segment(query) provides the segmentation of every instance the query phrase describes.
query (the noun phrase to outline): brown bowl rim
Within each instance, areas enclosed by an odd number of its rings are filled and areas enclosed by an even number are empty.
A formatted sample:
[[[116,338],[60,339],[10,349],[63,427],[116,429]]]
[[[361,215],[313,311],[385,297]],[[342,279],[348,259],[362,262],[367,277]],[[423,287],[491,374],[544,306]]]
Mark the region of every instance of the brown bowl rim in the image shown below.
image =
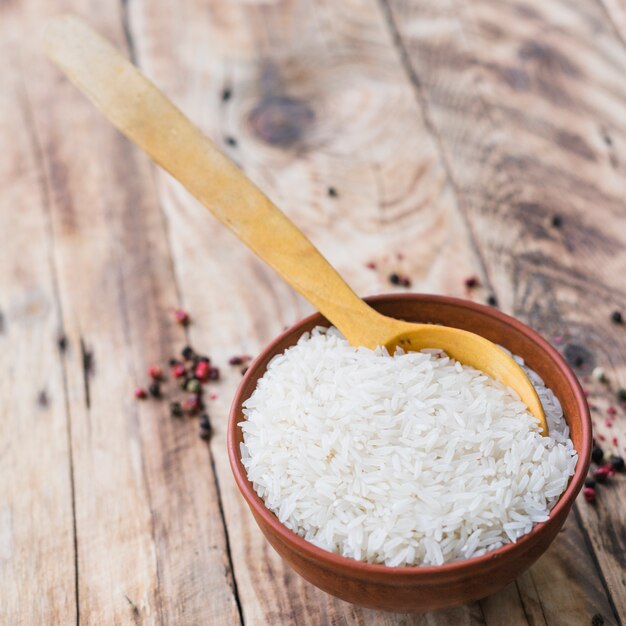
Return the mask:
[[[254,490],[241,463],[239,447],[236,440],[237,413],[242,401],[242,393],[248,379],[257,376],[257,364],[284,338],[319,317],[321,326],[327,320],[318,311],[293,324],[272,340],[252,362],[237,389],[230,409],[227,436],[227,443],[230,465],[239,489],[256,516],[260,516],[280,537],[283,542],[297,551],[300,555],[329,569],[354,574],[358,573],[398,581],[412,579],[416,576],[446,577],[466,575],[468,569],[500,559],[523,548],[527,544],[533,542],[542,529],[563,511],[567,512],[573,503],[586,477],[591,450],[592,436],[591,420],[588,405],[582,388],[576,376],[561,354],[538,333],[520,321],[504,313],[498,309],[456,297],[419,293],[404,293],[400,294],[382,294],[363,298],[369,303],[403,301],[426,301],[457,306],[500,320],[510,325],[539,345],[562,371],[574,395],[581,417],[582,450],[578,450],[578,462],[567,488],[549,514],[549,520],[535,525],[531,531],[513,543],[509,543],[484,555],[440,565],[418,566],[391,566],[360,561],[331,552],[314,545],[284,526],[266,506]]]

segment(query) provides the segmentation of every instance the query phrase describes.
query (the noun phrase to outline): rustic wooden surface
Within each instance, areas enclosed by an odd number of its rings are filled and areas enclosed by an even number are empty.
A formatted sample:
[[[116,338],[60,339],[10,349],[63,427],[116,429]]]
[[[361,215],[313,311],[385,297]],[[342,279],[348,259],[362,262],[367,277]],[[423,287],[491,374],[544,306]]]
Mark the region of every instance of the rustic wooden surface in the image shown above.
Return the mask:
[[[392,270],[410,274],[414,289],[484,299],[494,294],[501,306],[556,341],[584,379],[595,364],[606,368],[612,388],[588,382],[598,435],[626,446],[626,415],[621,408],[611,429],[604,422],[615,388],[626,385],[626,328],[609,323],[611,310],[626,309],[626,7],[624,0],[379,0],[185,0],[179,1],[11,0],[0,3],[0,228],[0,360],[0,623],[13,624],[475,624],[620,624],[626,622],[626,479],[602,490],[596,507],[579,501],[557,541],[533,568],[501,593],[470,605],[422,616],[393,615],[357,608],[323,594],[286,568],[265,543],[232,482],[225,449],[227,406],[241,374],[225,364],[232,353],[255,353],[279,331],[308,312],[308,306],[244,248],[177,185],[122,139],[41,55],[36,39],[46,16],[70,10],[81,15],[128,53],[304,230],[361,294],[393,290],[385,278]],[[165,360],[188,341],[211,354],[225,372],[210,408],[215,434],[209,446],[198,438],[195,424],[169,419],[163,402],[136,403],[131,392],[150,362]],[[172,322],[171,309],[179,304],[191,311],[194,321],[186,332]],[[484,286],[467,295],[462,278],[476,273]],[[551,225],[554,214],[563,218],[560,229]]]

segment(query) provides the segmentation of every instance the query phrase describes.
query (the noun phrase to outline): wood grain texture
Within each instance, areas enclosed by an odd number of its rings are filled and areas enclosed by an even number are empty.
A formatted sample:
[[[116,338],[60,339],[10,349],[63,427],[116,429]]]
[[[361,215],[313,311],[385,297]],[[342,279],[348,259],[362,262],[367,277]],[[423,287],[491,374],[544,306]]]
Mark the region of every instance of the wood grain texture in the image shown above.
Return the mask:
[[[75,491],[78,597],[73,599],[73,572],[66,572],[67,595],[78,607],[82,624],[200,623],[209,610],[218,623],[239,623],[239,619],[209,451],[190,426],[170,419],[166,402],[137,404],[131,391],[137,382],[145,380],[147,366],[154,361],[163,362],[185,343],[184,333],[172,322],[169,311],[178,302],[165,231],[147,165],[35,49],[25,46],[23,64],[30,70],[25,92],[34,112],[29,128],[36,134],[42,161],[37,172],[49,190],[50,238],[41,248],[42,255],[52,245],[51,254],[57,271],[64,330],[67,336],[66,381],[71,417],[70,431]],[[121,12],[110,4],[106,12],[84,4],[23,2],[19,25],[22,32],[38,32],[46,13],[76,8],[88,13],[99,28],[123,45]],[[55,436],[54,423],[48,429],[39,425],[38,435],[22,442],[19,449],[26,460],[46,455],[42,439]],[[35,578],[17,590],[22,599],[41,596]],[[40,523],[31,536],[56,537],[56,530]],[[66,479],[68,454],[58,469]],[[7,623],[21,616],[16,606]],[[70,540],[66,558],[74,559]],[[41,623],[70,623],[62,618]],[[24,238],[14,244],[29,249]],[[58,556],[59,567],[63,568],[65,554]],[[33,378],[23,374],[24,385]]]
[[[309,312],[310,308],[166,175],[150,167],[35,50],[30,42],[47,15],[74,10],[122,47],[295,220],[360,294],[392,290],[386,278],[394,270],[412,276],[414,289],[464,296],[463,277],[476,273],[484,286],[470,295],[483,300],[494,290],[503,306],[551,337],[563,336],[561,346],[573,363],[582,356],[581,377],[598,363],[610,372],[613,388],[590,385],[599,433],[625,442],[623,413],[605,431],[604,414],[617,385],[626,386],[624,328],[606,324],[612,308],[626,308],[624,288],[625,51],[620,23],[621,0],[474,2],[420,0],[276,1],[129,0],[119,4],[77,0],[14,0],[0,4],[0,133],[11,140],[0,158],[0,232],[5,235],[0,252],[0,342],[5,375],[0,380],[0,621],[21,624],[81,622],[85,624],[311,624],[440,625],[579,624],[624,622],[624,480],[602,491],[597,509],[582,504],[546,555],[512,586],[488,599],[445,612],[420,616],[385,614],[350,606],[318,591],[287,569],[262,539],[232,481],[225,450],[226,415],[240,372],[224,366],[224,380],[209,408],[216,434],[208,450],[192,425],[169,420],[165,405],[135,403],[131,392],[150,362],[164,360],[190,338],[170,321],[169,309],[180,303],[192,312],[191,341],[223,366],[233,353],[256,352],[285,326]],[[65,353],[58,355],[58,334],[67,336]],[[554,214],[562,216],[562,228],[549,225]]]
[[[608,451],[624,453],[626,416],[621,409],[610,429],[605,425],[606,409],[626,379],[626,337],[623,326],[609,323],[611,311],[626,307],[622,278],[626,269],[626,205],[624,201],[625,89],[626,48],[600,3],[584,2],[574,5],[556,0],[531,6],[512,2],[492,3],[479,1],[462,7],[456,2],[390,2],[390,16],[404,52],[406,61],[432,130],[438,136],[458,198],[480,249],[486,270],[504,306],[549,337],[558,337],[561,349],[583,379],[596,364],[608,370],[612,386],[593,385],[591,401],[595,407],[596,431]],[[615,619],[625,620],[626,606],[624,506],[626,502],[626,484],[619,479],[613,488],[602,491],[598,507],[578,506],[584,538],[593,546],[605,584],[614,605]],[[596,599],[586,596],[586,582],[580,579],[575,597],[590,604],[583,611],[591,618]],[[555,214],[562,218],[561,227],[551,225]]]
[[[71,450],[68,435],[70,417],[66,400],[63,363],[67,355],[59,349],[57,341],[63,334],[58,287],[51,252],[48,192],[43,179],[40,147],[33,133],[32,106],[25,89],[24,65],[17,46],[16,18],[12,15],[0,18],[0,135],[11,140],[0,152],[0,234],[0,414],[0,622],[15,624],[74,623],[76,616]]]

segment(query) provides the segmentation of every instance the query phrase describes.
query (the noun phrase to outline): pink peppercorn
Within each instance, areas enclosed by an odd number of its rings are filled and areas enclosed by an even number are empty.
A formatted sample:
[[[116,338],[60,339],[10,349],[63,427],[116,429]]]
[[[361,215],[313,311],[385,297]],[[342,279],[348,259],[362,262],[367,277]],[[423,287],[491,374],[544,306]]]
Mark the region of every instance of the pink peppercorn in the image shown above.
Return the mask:
[[[181,363],[177,363],[177,364],[173,366],[171,370],[172,374],[175,378],[181,378],[185,376],[186,372],[185,366]]]
[[[618,439],[615,435],[612,439],[612,444],[617,447],[619,443],[618,440]]]
[[[199,395],[195,394],[191,394],[183,403],[183,408],[187,411],[192,414],[196,413],[201,407],[201,403]]]
[[[220,372],[218,368],[216,367],[211,367],[209,371],[208,376],[209,380],[219,380],[220,376]]]
[[[140,399],[144,399],[148,396],[146,390],[140,387],[138,387],[134,390],[134,394],[135,398]]]
[[[583,490],[583,494],[586,501],[590,503],[594,502],[596,498],[596,492],[594,488],[589,487],[585,487]]]
[[[480,283],[479,284],[479,279],[475,276],[470,276],[466,278],[465,277],[464,283],[466,287],[466,288],[471,289],[477,287]]]
[[[366,263],[366,267],[371,270],[376,270],[377,268],[377,266],[375,262],[369,261],[371,262]]]
[[[218,398],[218,394],[216,393],[211,393],[209,397],[210,397],[211,400],[216,400]]]
[[[602,483],[606,482],[607,479],[612,476],[613,471],[612,468],[606,466],[602,466],[598,468],[593,472],[593,477],[597,482]]]
[[[201,381],[206,381],[209,377],[210,370],[212,369],[209,363],[202,361],[196,364],[194,372],[196,377]]]
[[[613,416],[617,414],[617,410],[613,406],[609,406],[611,407],[608,407],[607,412],[608,415]]]
[[[188,312],[182,309],[176,309],[174,313],[175,320],[180,324],[182,325],[186,325],[189,323],[190,319]]]
[[[239,365],[243,363],[243,357],[238,355],[234,355],[236,356],[232,356],[229,360],[229,364],[232,365]]]
[[[151,378],[155,380],[159,380],[162,378],[163,374],[161,367],[154,365],[153,365],[148,368],[148,374]]]

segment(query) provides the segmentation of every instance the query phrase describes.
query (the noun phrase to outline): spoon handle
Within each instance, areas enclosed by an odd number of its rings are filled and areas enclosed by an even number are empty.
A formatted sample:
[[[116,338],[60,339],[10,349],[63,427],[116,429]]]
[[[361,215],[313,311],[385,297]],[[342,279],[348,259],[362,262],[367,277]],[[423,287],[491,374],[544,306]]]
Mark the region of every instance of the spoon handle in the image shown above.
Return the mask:
[[[48,56],[62,69],[69,78],[121,132],[182,184],[225,225],[231,229],[242,241],[343,332],[351,343],[372,346],[377,343],[372,331],[385,325],[385,319],[360,299],[298,228],[161,92],[111,44],[75,16],[61,16],[52,19],[47,25],[45,35]]]

